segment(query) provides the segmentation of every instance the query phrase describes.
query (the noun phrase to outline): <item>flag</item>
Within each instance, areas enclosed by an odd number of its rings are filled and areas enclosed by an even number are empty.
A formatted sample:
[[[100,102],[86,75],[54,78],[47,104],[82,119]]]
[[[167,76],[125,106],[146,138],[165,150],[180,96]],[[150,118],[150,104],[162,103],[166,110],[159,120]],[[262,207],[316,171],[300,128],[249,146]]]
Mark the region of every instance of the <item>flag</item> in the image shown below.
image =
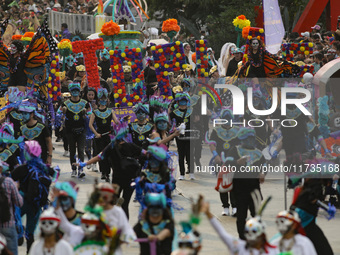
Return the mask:
[[[283,24],[279,6],[278,4],[278,0],[263,0],[263,9],[264,23],[265,37],[266,47],[267,51],[271,53],[272,54],[276,54],[280,49],[285,32],[285,30]]]

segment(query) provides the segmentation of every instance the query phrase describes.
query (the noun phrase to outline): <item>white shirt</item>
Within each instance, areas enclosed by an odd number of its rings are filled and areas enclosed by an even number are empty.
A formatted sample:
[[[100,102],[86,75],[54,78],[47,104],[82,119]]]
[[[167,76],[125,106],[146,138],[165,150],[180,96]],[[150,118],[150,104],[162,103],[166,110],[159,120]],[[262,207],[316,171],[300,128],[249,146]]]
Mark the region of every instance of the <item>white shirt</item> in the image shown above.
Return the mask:
[[[104,212],[104,217],[107,222],[107,223],[112,229],[114,227],[121,230],[121,237],[120,239],[125,242],[128,242],[137,238],[131,226],[130,225],[125,213],[122,208],[118,206],[114,206],[112,209],[106,210]]]
[[[213,227],[221,239],[228,248],[231,254],[234,255],[275,255],[279,254],[279,250],[276,248],[267,247],[267,254],[265,251],[261,251],[256,249],[246,248],[246,241],[243,240],[235,237],[226,232],[224,229],[215,217],[211,219],[210,218],[210,222]]]
[[[71,245],[69,243],[62,239],[57,242],[54,248],[55,249],[51,249],[51,253],[47,253],[49,252],[45,249],[45,253],[44,250],[44,239],[40,238],[33,243],[31,249],[30,247],[29,255],[45,255],[49,254],[58,255],[73,255],[73,249]]]
[[[297,234],[294,236],[295,242],[291,249],[288,248],[291,246],[292,238],[290,239],[283,239],[282,247],[282,251],[280,252],[290,252],[295,255],[317,255],[316,251],[313,244],[308,237],[304,236],[300,234]],[[280,239],[273,241],[273,245],[277,246],[278,249],[280,249],[279,243],[280,245]]]

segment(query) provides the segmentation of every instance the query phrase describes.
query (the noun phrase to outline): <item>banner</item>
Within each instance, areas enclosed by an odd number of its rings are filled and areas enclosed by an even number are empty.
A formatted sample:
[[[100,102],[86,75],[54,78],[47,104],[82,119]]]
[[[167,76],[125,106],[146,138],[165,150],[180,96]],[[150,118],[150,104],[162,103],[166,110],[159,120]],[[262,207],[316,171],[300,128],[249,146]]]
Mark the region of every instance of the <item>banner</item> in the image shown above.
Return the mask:
[[[264,25],[265,35],[266,49],[272,54],[276,54],[280,49],[285,32],[285,30],[283,24],[279,6],[278,4],[278,0],[266,0],[264,1],[263,2],[263,7]]]
[[[133,111],[132,107],[123,107],[119,108],[114,108],[114,112],[117,118],[119,119],[124,117],[128,115],[132,116],[131,117],[129,121],[129,123],[134,122],[136,119],[135,115]]]

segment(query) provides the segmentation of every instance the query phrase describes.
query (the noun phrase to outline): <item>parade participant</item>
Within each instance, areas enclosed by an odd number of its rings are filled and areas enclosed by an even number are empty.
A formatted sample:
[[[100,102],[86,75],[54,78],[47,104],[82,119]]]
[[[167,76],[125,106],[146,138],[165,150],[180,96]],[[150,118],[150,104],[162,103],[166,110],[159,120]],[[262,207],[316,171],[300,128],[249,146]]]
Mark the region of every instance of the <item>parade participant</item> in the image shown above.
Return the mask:
[[[190,121],[193,114],[193,110],[190,106],[190,96],[186,93],[177,93],[175,99],[178,104],[178,106],[175,110],[170,113],[170,118],[175,124],[178,128],[183,122],[186,129],[190,131]],[[190,159],[190,140],[185,138],[189,136],[189,133],[185,133],[184,135],[181,134],[180,136],[176,137],[176,141],[178,153],[179,160],[180,174],[179,180],[184,180],[185,170],[185,164],[184,160],[186,159],[188,166],[188,170],[190,174],[190,179],[193,180],[195,179],[193,165]]]
[[[80,226],[81,222],[81,220],[80,222],[81,217],[84,213],[76,210],[75,205],[77,197],[78,188],[77,188],[75,183],[73,182],[57,182],[54,187],[54,192],[56,193],[58,206],[60,206],[69,222],[75,225]],[[68,237],[63,236],[65,240],[68,240]]]
[[[218,61],[219,63],[219,72],[222,76],[223,75],[227,72],[229,63],[232,58],[232,52],[236,49],[236,45],[233,43],[225,43],[222,48],[221,51],[220,57]]]
[[[29,252],[30,255],[51,255],[49,254],[58,255],[73,255],[73,248],[69,243],[62,239],[58,240],[57,232],[58,226],[60,222],[60,218],[54,213],[54,208],[50,207],[43,212],[40,217],[41,237],[33,243],[31,248]]]
[[[106,80],[112,76],[110,70],[110,65],[111,67],[110,61],[110,57],[109,53],[107,49],[105,49],[100,52],[100,56],[101,62],[100,60],[99,65],[102,69],[102,77],[105,81]]]
[[[164,192],[166,196],[167,200],[167,204],[170,209],[172,203],[171,198],[171,193],[175,188],[175,180],[172,175],[171,170],[168,166],[168,162],[170,157],[167,153],[165,146],[160,146],[150,145],[148,149],[147,153],[149,157],[148,160],[148,164],[145,170],[142,172],[141,177],[135,178],[136,188],[136,199],[140,202],[142,211],[145,207],[144,198],[147,193],[159,193]]]
[[[306,236],[311,240],[314,245],[317,254],[322,254],[329,255],[334,254],[330,245],[326,237],[323,232],[320,228],[316,223],[316,218],[318,213],[319,205],[316,201],[324,201],[324,196],[323,192],[324,188],[324,179],[314,178],[307,178],[304,183],[302,188],[296,189],[293,202],[290,209],[295,211],[299,214],[301,221],[302,226],[306,232]]]
[[[258,171],[250,171],[246,172],[236,171],[233,178],[233,190],[235,195],[237,212],[237,228],[240,239],[245,240],[244,229],[246,221],[248,210],[249,209],[253,218],[255,214],[255,209],[251,194],[255,190],[260,190],[260,182],[263,183],[265,175]],[[255,130],[243,127],[239,131],[237,135],[238,139],[241,141],[241,145],[238,145],[228,151],[227,163],[231,165],[236,165],[237,169],[241,167],[249,168],[266,164],[261,151],[256,148]]]
[[[156,254],[170,255],[172,248],[172,242],[174,235],[174,222],[169,211],[166,206],[166,199],[164,194],[152,193],[148,193],[145,197],[145,203],[147,207],[143,212],[144,216],[134,227],[134,230],[138,238],[147,238],[151,242],[156,242]],[[140,254],[150,254],[150,243],[140,243]]]
[[[5,168],[4,163],[0,161],[0,194],[1,202],[0,225],[0,241],[8,243],[2,246],[7,245],[8,250],[14,255],[18,255],[18,235],[16,227],[14,206],[21,207],[23,204],[23,199],[17,188],[18,186],[11,178],[5,177],[4,173],[6,169]],[[6,238],[3,241],[3,235]],[[1,251],[1,242],[0,244],[0,253]]]
[[[6,122],[2,124],[0,131],[0,160],[7,163],[9,166],[9,171],[11,172],[19,163],[17,158],[20,154],[20,149],[18,144],[22,142],[23,141],[23,137],[19,137],[18,139],[15,139],[14,134],[13,124]]]
[[[89,127],[95,135],[95,150],[96,148],[95,154],[98,154],[111,142],[109,134],[111,133],[111,125],[112,119],[117,125],[119,122],[113,110],[113,109],[107,107],[108,101],[108,91],[104,88],[98,88],[98,95],[99,109],[94,110],[90,118]],[[99,166],[101,174],[102,174],[101,179],[110,182],[110,164],[108,158],[105,158],[99,161]],[[97,128],[94,128],[94,122]]]
[[[148,121],[149,109],[149,105],[141,103],[138,103],[133,109],[137,119],[138,120],[129,124],[129,132],[132,136],[132,140],[135,144],[144,149],[148,149],[147,148],[149,144],[147,140],[147,139],[150,135],[152,132],[153,124]]]
[[[85,125],[86,129],[86,135],[85,152],[88,159],[88,160],[92,158],[92,155],[96,154],[95,150],[94,139],[95,136],[89,125],[90,120],[90,116],[89,118],[87,114],[85,119],[86,123]],[[85,92],[83,89],[84,95],[83,99],[87,101],[90,106],[92,110],[92,113],[96,108],[97,110],[97,100],[98,100],[97,96],[97,92],[95,88],[91,87],[86,87],[86,88]],[[95,165],[94,163],[92,166],[92,171],[97,172],[98,172],[96,163]],[[87,165],[87,169],[91,168],[90,164],[88,167]],[[93,153],[92,152],[93,149]]]
[[[69,143],[70,161],[72,168],[72,172],[71,177],[76,177],[77,175],[76,167],[72,165],[76,160],[75,156],[77,149],[77,153],[79,160],[84,161],[84,152],[86,136],[85,133],[85,114],[91,114],[91,112],[85,112],[91,109],[88,103],[84,100],[80,98],[80,83],[71,83],[69,86],[69,90],[71,94],[71,98],[63,103],[63,107],[62,108],[65,115],[65,126],[67,134],[67,138]],[[78,167],[78,177],[81,178],[85,176],[85,174],[82,167]]]
[[[7,242],[5,237],[1,234],[0,235],[0,255],[13,255],[13,254],[9,249],[7,246]]]
[[[184,51],[186,58],[186,63],[190,64],[192,68],[192,70],[195,70],[196,68],[196,64],[193,62],[192,57],[193,52],[191,50],[191,45],[190,47],[189,43],[184,43],[183,45]]]
[[[146,87],[147,89],[146,94],[148,100],[149,98],[149,97],[153,95],[158,83],[157,76],[156,78],[156,73],[154,65],[154,61],[153,57],[149,57],[148,59],[147,57],[147,66],[144,70],[144,74]]]
[[[239,48],[237,48],[232,51],[233,56],[229,62],[228,67],[226,71],[225,77],[226,76],[233,76],[236,72],[238,69],[238,64],[241,60],[242,62],[243,55],[243,51]]]
[[[275,255],[279,254],[279,250],[274,246],[270,245],[267,240],[265,230],[265,225],[259,216],[249,219],[245,225],[243,230],[245,238],[245,240],[240,239],[236,238],[225,231],[223,227],[213,215],[210,211],[208,202],[202,202],[201,211],[206,214],[210,222],[210,223],[224,243],[228,248],[231,254],[246,255]]]
[[[37,112],[37,106],[27,100],[24,100],[19,106],[19,112],[21,112],[22,117],[22,121],[24,125],[20,127],[21,133],[25,140],[29,141],[33,140],[37,141],[42,149],[41,158],[44,163],[51,165],[52,161],[52,156],[53,148],[51,134],[48,127],[44,124],[36,119],[36,116],[41,116]]]
[[[233,112],[229,109],[222,109],[220,115],[220,119],[226,120],[228,123],[221,125],[216,125],[211,134],[210,139],[206,139],[214,158],[215,163],[222,166],[223,162],[221,156],[224,151],[224,155],[228,155],[229,150],[240,143],[238,139],[237,140],[237,135],[239,131],[239,126],[231,126],[230,122],[234,120]],[[231,216],[235,216],[237,211],[236,207],[236,203],[234,191],[226,192],[222,189],[220,192],[220,197],[222,204],[223,208],[222,215],[228,216],[230,215],[229,208],[230,207],[229,200],[229,193],[230,195],[230,201],[232,208]],[[208,134],[206,132],[206,137]]]
[[[282,236],[281,238],[271,243],[279,249],[281,253],[290,252],[295,255],[315,255],[317,254],[315,250],[314,246],[310,239],[306,237],[303,229],[301,223],[299,216],[296,211],[281,211],[276,218],[276,224],[279,231]]]
[[[0,122],[3,123],[7,121],[13,124],[15,138],[18,138],[21,134],[20,128],[22,125],[22,116],[20,112],[18,111],[18,107],[16,107],[9,111],[6,115]],[[17,87],[12,87],[8,89],[7,93],[8,97],[9,104],[21,102],[24,98],[24,93],[20,91]]]
[[[20,189],[24,194],[24,204],[21,208],[21,216],[26,215],[26,222],[25,235],[27,242],[27,254],[34,240],[34,232],[37,225],[42,207],[46,205],[48,201],[49,188],[52,182],[52,177],[54,177],[56,173],[53,168],[51,168],[44,163],[41,158],[42,151],[38,142],[34,140],[26,141],[24,147],[24,155],[26,163],[15,168],[12,172],[12,177],[14,181],[20,181]]]
[[[220,77],[220,76],[218,72],[218,68],[219,67],[215,66],[211,68],[209,72],[209,74],[210,80],[208,82],[210,86],[214,87],[214,86],[218,81]]]
[[[142,153],[145,156],[146,151],[134,144],[128,134],[129,128],[125,120],[120,124],[115,126],[115,138],[111,142],[104,150],[95,157],[86,162],[75,163],[74,166],[78,166],[83,167],[87,165],[95,163],[101,160],[106,157],[109,158],[111,165],[113,168],[113,174],[112,183],[119,185],[120,189],[119,188],[118,197],[121,193],[124,200],[122,207],[128,218],[129,218],[129,213],[128,206],[133,192],[133,188],[131,186],[131,180],[135,178],[140,168],[140,166],[136,158],[140,157]]]
[[[99,183],[98,188],[99,194],[100,196],[98,204],[103,207],[104,213],[104,218],[110,228],[117,228],[120,232],[120,241],[123,243],[128,243],[132,240],[136,240],[136,236],[131,226],[130,225],[125,213],[120,206],[116,205],[117,196],[116,191],[112,184],[104,183]],[[122,253],[121,249],[119,247],[119,252]]]

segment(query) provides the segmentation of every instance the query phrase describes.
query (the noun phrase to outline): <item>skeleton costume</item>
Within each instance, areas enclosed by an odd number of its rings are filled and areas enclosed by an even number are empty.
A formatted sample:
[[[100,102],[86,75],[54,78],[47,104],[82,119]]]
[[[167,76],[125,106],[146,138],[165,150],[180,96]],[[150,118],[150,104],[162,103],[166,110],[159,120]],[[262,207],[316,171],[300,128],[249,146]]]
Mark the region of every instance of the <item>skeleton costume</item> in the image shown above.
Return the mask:
[[[41,237],[33,243],[29,253],[31,255],[73,255],[73,247],[69,243],[62,239],[56,241],[55,247],[45,247],[45,242],[44,238],[47,236],[55,235],[56,240],[57,239],[56,235],[59,223],[60,223],[60,219],[54,212],[54,208],[50,207],[41,214],[40,219]]]

